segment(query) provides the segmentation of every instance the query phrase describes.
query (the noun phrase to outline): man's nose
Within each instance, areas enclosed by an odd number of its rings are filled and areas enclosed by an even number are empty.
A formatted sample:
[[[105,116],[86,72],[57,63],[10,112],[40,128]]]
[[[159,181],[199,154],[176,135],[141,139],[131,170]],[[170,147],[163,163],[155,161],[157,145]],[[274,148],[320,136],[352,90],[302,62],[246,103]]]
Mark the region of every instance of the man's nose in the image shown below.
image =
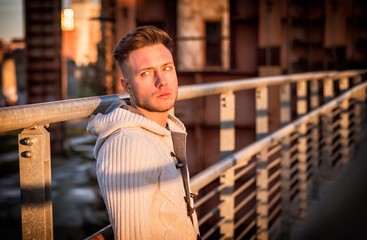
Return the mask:
[[[157,71],[156,74],[156,79],[155,83],[156,87],[160,87],[166,85],[167,85],[166,77],[161,71]]]

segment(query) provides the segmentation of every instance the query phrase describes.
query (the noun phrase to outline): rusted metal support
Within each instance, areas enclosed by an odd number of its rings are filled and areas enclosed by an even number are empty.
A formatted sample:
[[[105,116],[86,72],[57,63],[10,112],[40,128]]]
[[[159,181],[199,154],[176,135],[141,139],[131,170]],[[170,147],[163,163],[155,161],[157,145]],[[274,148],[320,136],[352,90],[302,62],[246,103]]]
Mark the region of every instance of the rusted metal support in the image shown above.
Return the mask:
[[[268,165],[268,159],[267,148],[263,148],[256,156],[256,198],[257,202],[256,209],[257,217],[256,221],[257,227],[257,239],[268,239],[269,233],[269,175],[267,167]],[[256,135],[258,140],[265,137],[269,133],[268,108],[268,86],[263,86],[256,88]]]
[[[44,239],[46,240],[53,239],[52,197],[51,196],[51,169],[50,146],[50,133],[42,126],[36,126],[31,129],[25,129],[18,135],[20,180],[21,196],[22,233],[23,235],[23,239]]]
[[[233,153],[235,148],[235,123],[234,125],[235,117],[235,96],[232,92],[228,92],[220,95],[220,142],[221,160]],[[234,226],[234,214],[235,216],[234,207],[234,187],[235,183],[234,168],[232,168],[224,172],[224,173],[220,178],[220,184],[225,186],[220,193],[220,201],[224,204],[221,204],[220,209],[220,215],[221,219],[225,219],[223,223],[220,226],[220,232],[221,236],[225,239],[233,239],[235,227]]]

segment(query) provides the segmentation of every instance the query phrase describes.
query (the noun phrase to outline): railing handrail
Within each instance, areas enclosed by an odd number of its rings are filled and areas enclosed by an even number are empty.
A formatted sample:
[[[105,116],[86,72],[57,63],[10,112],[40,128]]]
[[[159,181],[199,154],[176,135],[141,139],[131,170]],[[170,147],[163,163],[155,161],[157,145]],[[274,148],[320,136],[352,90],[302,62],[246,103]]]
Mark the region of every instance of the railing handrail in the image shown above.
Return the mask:
[[[261,150],[265,146],[271,143],[276,140],[278,140],[296,130],[299,125],[303,122],[307,121],[320,115],[334,108],[343,101],[343,99],[347,98],[357,91],[367,87],[367,82],[358,85],[354,87],[327,103],[288,124],[271,134],[263,138],[236,152],[216,163],[205,169],[196,175],[191,178],[191,188],[193,192],[197,192],[206,185],[213,181],[214,179],[218,178],[221,174],[237,164],[242,163],[243,166],[243,161],[248,160],[248,156],[252,156]]]
[[[127,93],[118,95],[113,95],[90,97],[76,99],[72,99],[26,105],[0,108],[0,132],[29,128],[36,125],[42,125],[82,118],[87,117],[94,113],[100,112],[107,108],[112,102],[120,98],[128,97]],[[333,71],[321,72],[313,72],[265,77],[247,78],[221,82],[180,86],[179,91],[178,100],[184,100],[218,94],[231,91],[239,91],[249,89],[253,89],[257,87],[266,85],[268,86],[294,82],[305,80],[309,80],[323,78],[327,77],[334,78],[348,77],[360,74],[366,72],[366,70],[351,70],[342,72]]]

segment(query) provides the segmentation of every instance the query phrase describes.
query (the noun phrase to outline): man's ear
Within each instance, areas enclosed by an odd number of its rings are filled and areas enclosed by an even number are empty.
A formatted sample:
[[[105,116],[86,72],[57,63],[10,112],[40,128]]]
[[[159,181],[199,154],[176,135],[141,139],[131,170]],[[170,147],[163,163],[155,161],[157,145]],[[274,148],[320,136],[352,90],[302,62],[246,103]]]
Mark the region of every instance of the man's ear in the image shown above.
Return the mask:
[[[125,91],[130,94],[132,90],[131,85],[129,80],[125,78],[121,78],[121,84]]]

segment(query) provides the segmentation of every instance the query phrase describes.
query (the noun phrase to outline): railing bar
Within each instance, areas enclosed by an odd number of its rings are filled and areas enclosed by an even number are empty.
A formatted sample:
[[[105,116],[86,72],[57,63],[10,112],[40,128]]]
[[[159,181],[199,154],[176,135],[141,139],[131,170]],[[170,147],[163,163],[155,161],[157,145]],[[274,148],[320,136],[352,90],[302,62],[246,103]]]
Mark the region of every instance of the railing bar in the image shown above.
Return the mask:
[[[307,164],[307,169],[309,169],[309,171],[313,172],[312,169],[314,164],[313,161],[309,161]],[[311,165],[311,169],[310,167]]]
[[[272,220],[274,219],[276,214],[278,214],[281,210],[281,206],[279,205],[273,210],[274,211],[270,214],[269,219]],[[272,228],[270,228],[269,230],[270,232]],[[273,224],[273,226],[275,225],[277,224]]]
[[[200,226],[216,213],[218,210],[219,212],[219,207],[224,203],[219,203],[218,205],[213,208],[206,214],[202,217],[200,219],[198,223],[199,225]]]
[[[249,202],[249,201],[255,197],[256,193],[257,192],[253,192],[250,194],[235,207],[235,212],[236,212]]]
[[[341,109],[339,107],[335,107],[337,108],[334,108],[332,112],[334,117],[337,115],[341,113]]]
[[[234,197],[238,196],[240,193],[252,184],[255,183],[255,177],[250,178],[245,184],[244,184],[234,192]]]
[[[292,168],[290,168],[291,173],[292,175],[297,173],[295,172],[298,171],[298,167],[296,163]],[[293,176],[292,179],[295,179],[297,177]]]
[[[223,188],[224,190],[225,185],[221,185],[217,187],[211,191],[206,194],[197,201],[195,202],[195,206],[198,207],[201,205],[216,194],[220,192]]]
[[[239,91],[249,89],[253,89],[260,86],[264,86],[279,85],[291,82],[296,82],[301,81],[306,79],[317,78],[324,78],[328,77],[337,76],[342,73],[335,72],[325,73],[318,73],[313,72],[311,73],[305,73],[288,75],[274,76],[258,78],[253,78],[241,79],[230,81],[223,82],[211,83],[200,84],[196,85],[195,89],[192,89],[192,86],[181,86],[179,91],[178,100],[181,100],[194,98],[220,94],[220,93],[225,92],[234,91],[232,92]],[[358,73],[355,74],[358,75]]]
[[[297,154],[295,154],[290,158],[290,162],[293,163],[297,158],[298,157]],[[292,170],[294,167],[293,165]],[[296,165],[295,164],[295,166],[296,166]]]
[[[335,131],[334,130],[332,137],[333,140],[340,135],[340,134],[339,130]],[[338,142],[337,140],[336,142]]]
[[[254,221],[253,221],[243,230],[245,231],[242,231],[240,235],[236,238],[236,240],[240,240],[241,239],[255,226],[256,222]],[[255,236],[253,236],[253,239],[255,239]]]
[[[237,180],[251,170],[251,168],[253,168],[255,164],[255,162],[251,162],[253,163],[248,164],[245,168],[238,172],[235,177],[235,180]]]
[[[335,142],[331,147],[333,151],[337,148],[338,145],[340,145],[340,140],[336,141]],[[338,152],[340,151],[335,151]],[[335,154],[335,153],[334,152],[334,154]]]
[[[357,121],[358,121],[359,117],[355,115],[353,115],[349,118],[351,123],[353,123]]]
[[[269,204],[270,208],[274,206],[276,202],[280,200],[281,199],[281,195],[280,193],[278,194],[271,200]],[[278,207],[280,208],[281,206],[279,203]],[[269,219],[272,219],[270,214]],[[274,213],[274,210],[273,211]]]
[[[219,221],[210,228],[205,234],[205,236],[204,234],[202,238],[205,239],[206,239],[212,234],[220,227],[221,223],[222,223],[226,220],[224,219],[222,219]]]
[[[114,95],[90,97],[75,99],[62,100],[58,101],[23,105],[17,106],[0,108],[0,122],[2,123],[0,126],[0,132],[29,128],[36,125],[40,126],[42,125],[71,120],[81,118],[88,117],[92,114],[99,112],[103,112],[115,101],[122,98],[127,98],[128,94],[121,94],[119,95]]]
[[[239,219],[235,224],[235,228],[237,228],[244,222],[249,219],[250,216],[255,214],[256,212],[255,208],[252,208],[252,209]]]
[[[275,166],[279,164],[280,164],[280,157],[277,157],[277,158],[272,161],[272,162],[268,164],[267,169],[271,169]]]
[[[276,184],[275,183],[273,187],[272,185],[272,187],[269,191],[269,195],[272,195],[275,191],[280,189],[281,184],[282,183],[278,182]]]
[[[113,102],[118,99],[128,97],[127,93],[119,95],[113,95],[92,97],[76,99],[71,99],[45,103],[31,104],[25,106],[5,107],[0,110],[0,122],[4,123],[0,127],[0,132],[8,131],[32,127],[33,125],[38,124],[61,122],[79,118],[87,117],[94,113],[106,108]],[[314,72],[286,75],[257,78],[251,78],[213,83],[196,84],[194,89],[192,85],[180,86],[177,100],[182,100],[220,94],[224,92],[235,91],[239,91],[249,89],[255,89],[256,87],[263,86],[279,85],[291,82],[301,81],[305,79],[310,79],[343,76],[344,72],[331,71],[327,72]],[[364,73],[364,71],[355,71],[355,76]],[[26,118],[21,116],[29,116]]]
[[[281,173],[280,171],[277,171],[273,173],[269,178],[269,182],[271,182],[282,174]]]
[[[294,153],[297,149],[297,147],[298,149],[297,144],[295,144],[291,147],[290,147],[289,151],[290,153]]]
[[[278,236],[282,233],[280,225],[281,223],[281,218],[277,218],[274,222],[272,226],[270,227],[269,232],[273,232],[276,234],[271,234],[272,239],[278,239]],[[278,229],[277,230],[274,228],[278,227]],[[279,211],[281,211],[280,208]]]
[[[291,179],[290,184],[292,187],[293,185],[298,179],[298,177],[293,177],[293,179]]]
[[[290,196],[293,196],[298,189],[298,188],[296,185],[290,192]]]
[[[312,129],[308,129],[306,133],[306,134],[305,138],[308,144],[311,142],[312,142]]]
[[[298,133],[295,131],[296,132],[292,132],[294,133],[290,135],[290,142],[292,142],[296,139],[298,138]]]
[[[333,129],[337,127],[340,123],[340,118],[339,118],[335,120],[332,126]]]
[[[279,143],[278,145],[274,147],[269,151],[268,150],[267,156],[271,156],[277,152],[281,150],[281,146]]]
[[[331,163],[333,164],[336,159],[341,155],[339,151],[338,151],[334,153],[331,158]]]

